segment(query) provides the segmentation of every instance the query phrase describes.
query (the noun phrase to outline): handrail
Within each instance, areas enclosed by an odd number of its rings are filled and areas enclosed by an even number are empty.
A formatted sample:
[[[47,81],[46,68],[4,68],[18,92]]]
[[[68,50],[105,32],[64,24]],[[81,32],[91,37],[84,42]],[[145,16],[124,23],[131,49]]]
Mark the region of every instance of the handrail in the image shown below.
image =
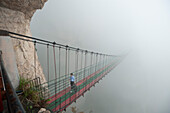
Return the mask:
[[[16,93],[16,92],[13,87],[9,78],[7,71],[6,71],[2,57],[2,51],[0,51],[0,66],[2,70],[2,76],[4,80],[4,84],[6,89],[6,93],[8,108],[9,113],[25,113],[25,111]]]
[[[57,47],[68,48],[71,50],[76,51],[78,50],[83,52],[96,54],[108,56],[118,57],[116,55],[112,55],[100,53],[86,50],[70,46],[57,43],[54,41],[54,42],[38,38],[24,35],[18,33],[10,32],[11,31],[1,30],[0,28],[0,34],[11,36],[11,38],[21,39],[22,40],[34,42],[39,43],[45,45],[53,46],[56,45]],[[26,39],[21,38],[19,37],[23,37]],[[31,41],[34,40],[36,41]]]

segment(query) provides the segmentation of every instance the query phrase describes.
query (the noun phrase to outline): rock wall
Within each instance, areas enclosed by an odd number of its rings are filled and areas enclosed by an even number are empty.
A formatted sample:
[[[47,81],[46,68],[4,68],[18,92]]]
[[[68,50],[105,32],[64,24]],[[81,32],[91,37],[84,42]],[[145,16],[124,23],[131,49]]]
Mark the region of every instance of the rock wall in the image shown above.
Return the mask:
[[[0,0],[0,29],[22,34],[26,35],[31,36],[30,28],[30,24],[31,18],[36,10],[42,8],[47,0]],[[43,71],[39,62],[37,54],[36,55],[36,63],[34,61],[34,49],[35,51],[34,45],[33,43],[19,40],[13,39],[12,39],[14,51],[16,58],[17,65],[18,69],[19,75],[24,77],[25,78],[29,78],[33,79],[35,76],[35,68],[36,70],[36,75],[37,77],[41,77],[41,82],[45,82],[46,80],[44,76]]]
[[[13,86],[15,89],[19,84],[19,76],[17,67],[16,63],[16,59],[14,51],[12,42],[10,36],[0,36],[0,49],[2,52],[2,54],[3,58],[2,56],[4,63],[5,68],[6,66],[6,72],[8,73],[9,79],[10,79]]]

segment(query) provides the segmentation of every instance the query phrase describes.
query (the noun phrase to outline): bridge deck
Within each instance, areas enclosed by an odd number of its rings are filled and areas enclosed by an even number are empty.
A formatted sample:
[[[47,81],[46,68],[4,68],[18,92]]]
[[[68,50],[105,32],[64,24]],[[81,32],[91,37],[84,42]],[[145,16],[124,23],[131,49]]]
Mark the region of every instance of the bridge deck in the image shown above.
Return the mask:
[[[80,96],[84,95],[84,93],[97,83],[101,78],[114,68],[117,64],[118,63],[113,63],[109,65],[108,65],[103,68],[100,69],[83,79],[76,83],[77,88],[77,92],[76,93],[73,89],[73,92],[69,92],[71,91],[71,87],[67,87],[67,88],[61,91],[55,95],[54,95],[50,97],[49,96],[50,101],[48,101],[48,105],[49,104],[47,108],[53,111],[54,112],[62,111],[67,108],[70,104],[76,101]]]

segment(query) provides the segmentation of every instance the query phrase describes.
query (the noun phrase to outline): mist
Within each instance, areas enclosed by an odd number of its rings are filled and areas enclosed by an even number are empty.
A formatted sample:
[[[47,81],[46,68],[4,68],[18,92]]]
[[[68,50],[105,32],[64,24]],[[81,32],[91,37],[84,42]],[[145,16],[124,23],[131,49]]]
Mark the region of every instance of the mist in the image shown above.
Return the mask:
[[[166,0],[144,0],[140,1],[136,0],[84,0],[86,1],[78,0],[63,0],[59,1],[55,0],[49,0],[45,5],[43,9],[36,12],[31,21],[31,27],[32,35],[38,37],[45,39],[72,46],[104,53],[116,55],[120,55],[127,52],[129,53],[127,57],[110,73],[98,84],[87,93],[84,98],[80,98],[75,106],[77,106],[79,110],[88,113],[91,111],[94,113],[170,113],[170,36],[170,1]],[[69,109],[66,113],[70,113]]]

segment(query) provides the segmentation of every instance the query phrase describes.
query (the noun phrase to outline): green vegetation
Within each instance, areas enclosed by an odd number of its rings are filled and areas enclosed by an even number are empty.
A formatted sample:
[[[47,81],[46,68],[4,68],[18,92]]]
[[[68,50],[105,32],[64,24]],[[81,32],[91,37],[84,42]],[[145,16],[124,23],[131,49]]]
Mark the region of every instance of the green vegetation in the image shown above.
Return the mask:
[[[35,109],[39,110],[38,109],[43,107],[43,108],[47,106],[47,101],[49,101],[49,99],[45,99],[44,97],[40,96],[39,91],[35,86],[34,88],[32,84],[30,84],[30,79],[26,79],[22,77],[20,78],[19,87],[17,89],[18,92],[22,92],[18,95],[20,99],[20,100],[23,105],[23,106],[27,112],[31,112],[35,111]]]

